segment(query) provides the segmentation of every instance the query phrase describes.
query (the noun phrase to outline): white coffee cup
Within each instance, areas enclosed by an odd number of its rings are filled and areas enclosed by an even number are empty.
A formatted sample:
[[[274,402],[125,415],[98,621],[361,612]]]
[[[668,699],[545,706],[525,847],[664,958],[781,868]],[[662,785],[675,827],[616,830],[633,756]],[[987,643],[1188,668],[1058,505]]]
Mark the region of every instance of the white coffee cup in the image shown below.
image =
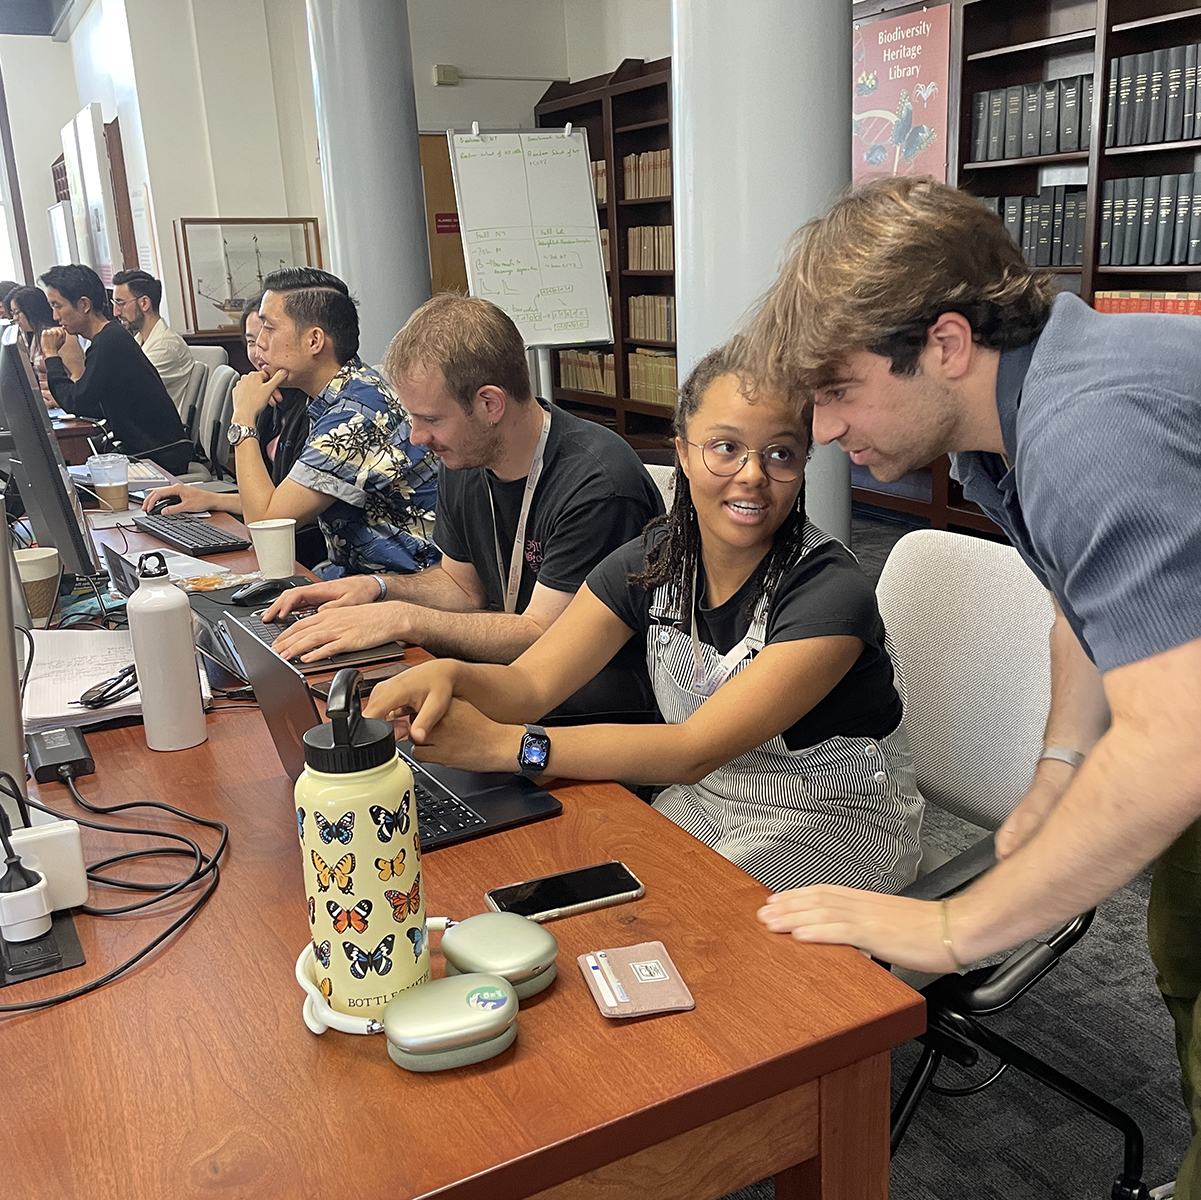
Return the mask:
[[[60,572],[59,552],[53,546],[14,550],[19,575],[34,627],[46,628],[57,607]]]
[[[248,525],[261,574],[266,579],[285,579],[293,575],[295,567],[295,540],[296,520],[290,518],[254,521]]]

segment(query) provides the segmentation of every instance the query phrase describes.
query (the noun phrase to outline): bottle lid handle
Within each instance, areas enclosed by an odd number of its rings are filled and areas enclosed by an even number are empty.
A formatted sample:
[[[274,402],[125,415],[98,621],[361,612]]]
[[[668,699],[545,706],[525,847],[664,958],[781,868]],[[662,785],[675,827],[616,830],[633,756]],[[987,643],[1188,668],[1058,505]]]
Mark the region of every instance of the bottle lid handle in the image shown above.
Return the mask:
[[[138,562],[137,574],[139,578],[163,578],[169,574],[165,557],[161,551],[150,551],[140,555]]]
[[[362,672],[353,668],[343,668],[337,672],[331,685],[326,706],[326,714],[333,724],[333,745],[338,746],[352,746],[354,734],[361,720],[361,703],[358,688]]]

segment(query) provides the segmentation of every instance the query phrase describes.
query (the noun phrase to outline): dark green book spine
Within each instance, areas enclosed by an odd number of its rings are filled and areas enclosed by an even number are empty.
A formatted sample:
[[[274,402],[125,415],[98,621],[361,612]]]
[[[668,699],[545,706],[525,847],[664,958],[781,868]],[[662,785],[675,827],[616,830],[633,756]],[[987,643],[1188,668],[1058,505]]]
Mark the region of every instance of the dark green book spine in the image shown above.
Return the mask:
[[[1050,265],[1055,266],[1066,265],[1063,256],[1064,244],[1065,188],[1062,184],[1054,187],[1052,197],[1052,220],[1050,258]]]
[[[1005,89],[994,89],[989,94],[989,111],[987,157],[987,161],[996,161],[1003,158],[1005,113]]]
[[[1079,124],[1079,150],[1088,151],[1091,146],[1091,132],[1093,105],[1093,75],[1089,74],[1082,77],[1081,94],[1081,106]]]
[[[1102,184],[1101,195],[1100,228],[1097,264],[1102,265],[1110,265],[1110,254],[1111,250],[1113,222],[1114,180],[1107,180]]]
[[[973,99],[972,122],[972,162],[985,161],[987,157],[988,139],[988,118],[989,94],[986,90],[974,94]]]
[[[1107,98],[1105,118],[1105,147],[1111,147],[1115,144],[1118,101],[1118,83],[1119,59],[1115,57],[1109,61],[1109,71],[1107,83]]]
[[[1109,265],[1122,265],[1124,252],[1125,238],[1126,199],[1128,192],[1128,180],[1124,178],[1113,180],[1114,187],[1113,196],[1113,212],[1111,232],[1111,243]]]
[[[1191,44],[1185,47],[1185,62],[1183,78],[1182,129],[1181,136],[1183,140],[1193,139],[1195,129],[1194,116],[1196,105],[1196,93],[1198,44]]]
[[[1176,46],[1167,50],[1168,62],[1165,86],[1165,121],[1163,141],[1181,141],[1183,127],[1185,46]]]
[[[1063,207],[1062,247],[1061,264],[1065,266],[1076,265],[1078,222],[1077,188],[1065,188]]]
[[[1148,89],[1148,126],[1144,144],[1159,144],[1165,140],[1165,128],[1168,62],[1168,49],[1162,48],[1152,52],[1152,65]]]
[[[1125,238],[1122,265],[1137,265],[1140,235],[1141,205],[1144,181],[1142,177],[1133,177],[1127,181],[1127,197],[1125,221]]]
[[[1058,107],[1059,89],[1057,80],[1042,84],[1042,119],[1040,141],[1040,154],[1046,155],[1056,153],[1058,144]]]
[[[1006,89],[1005,110],[1005,133],[1003,158],[1014,159],[1021,157],[1023,104],[1023,86],[1014,84]]]
[[[1190,221],[1190,229],[1187,256],[1187,265],[1194,265],[1201,264],[1201,171],[1193,172],[1192,188],[1192,201]]]
[[[1039,201],[1037,197],[1023,197],[1022,255],[1025,260],[1029,265],[1034,265],[1036,256],[1037,229],[1039,206]]]
[[[1079,150],[1079,125],[1081,77],[1077,75],[1059,80],[1059,128],[1057,150],[1062,153]]]
[[[1023,104],[1021,153],[1023,157],[1036,156],[1040,153],[1042,84],[1037,83],[1023,85]]]
[[[1174,218],[1173,247],[1171,262],[1176,265],[1183,265],[1187,262],[1189,238],[1189,230],[1192,202],[1193,175],[1189,172],[1178,174],[1177,181],[1177,200]]]
[[[1154,258],[1156,225],[1160,180],[1159,176],[1146,176],[1143,180],[1139,229],[1136,265],[1143,266],[1153,265]]]
[[[999,215],[1000,211],[1000,198],[993,196],[981,197],[981,202],[989,211],[995,215]]]
[[[1020,247],[1022,240],[1022,206],[1023,196],[1005,196],[1003,208],[1004,221],[1007,231]]]
[[[1137,145],[1147,144],[1148,139],[1150,108],[1149,95],[1154,55],[1150,51],[1136,55],[1134,83],[1132,94],[1132,113],[1131,144]]]
[[[1119,58],[1119,71],[1117,95],[1117,120],[1115,145],[1120,146],[1130,145],[1133,126],[1133,92],[1136,61],[1136,56],[1129,55]]]
[[[1053,215],[1054,187],[1045,187],[1040,190],[1038,200],[1039,204],[1035,266],[1051,266],[1051,246]]]
[[[1156,210],[1156,223],[1153,265],[1166,265],[1171,262],[1174,234],[1176,197],[1177,193],[1177,177],[1174,173],[1161,175]]]

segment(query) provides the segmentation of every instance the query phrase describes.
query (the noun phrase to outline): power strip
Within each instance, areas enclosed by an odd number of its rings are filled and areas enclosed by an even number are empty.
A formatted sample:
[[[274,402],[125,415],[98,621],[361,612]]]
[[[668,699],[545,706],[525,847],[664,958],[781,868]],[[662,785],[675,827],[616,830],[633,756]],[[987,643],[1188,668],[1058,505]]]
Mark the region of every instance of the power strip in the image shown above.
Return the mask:
[[[49,887],[52,910],[56,912],[86,903],[88,896],[88,884],[78,823],[71,820],[54,820],[47,823],[13,830],[11,836],[13,847],[25,865],[45,875]]]

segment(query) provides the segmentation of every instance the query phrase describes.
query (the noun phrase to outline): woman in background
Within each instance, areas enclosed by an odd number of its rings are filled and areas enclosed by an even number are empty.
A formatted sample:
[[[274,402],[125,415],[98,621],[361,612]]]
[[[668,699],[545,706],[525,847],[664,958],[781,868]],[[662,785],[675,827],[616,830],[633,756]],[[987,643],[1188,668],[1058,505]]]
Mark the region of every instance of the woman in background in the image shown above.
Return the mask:
[[[49,406],[54,406],[55,402],[48,389],[44,354],[41,345],[41,332],[45,329],[56,325],[49,302],[44,293],[36,287],[18,287],[6,297],[6,307],[12,319],[19,327],[27,345],[29,358],[43,396]]]

